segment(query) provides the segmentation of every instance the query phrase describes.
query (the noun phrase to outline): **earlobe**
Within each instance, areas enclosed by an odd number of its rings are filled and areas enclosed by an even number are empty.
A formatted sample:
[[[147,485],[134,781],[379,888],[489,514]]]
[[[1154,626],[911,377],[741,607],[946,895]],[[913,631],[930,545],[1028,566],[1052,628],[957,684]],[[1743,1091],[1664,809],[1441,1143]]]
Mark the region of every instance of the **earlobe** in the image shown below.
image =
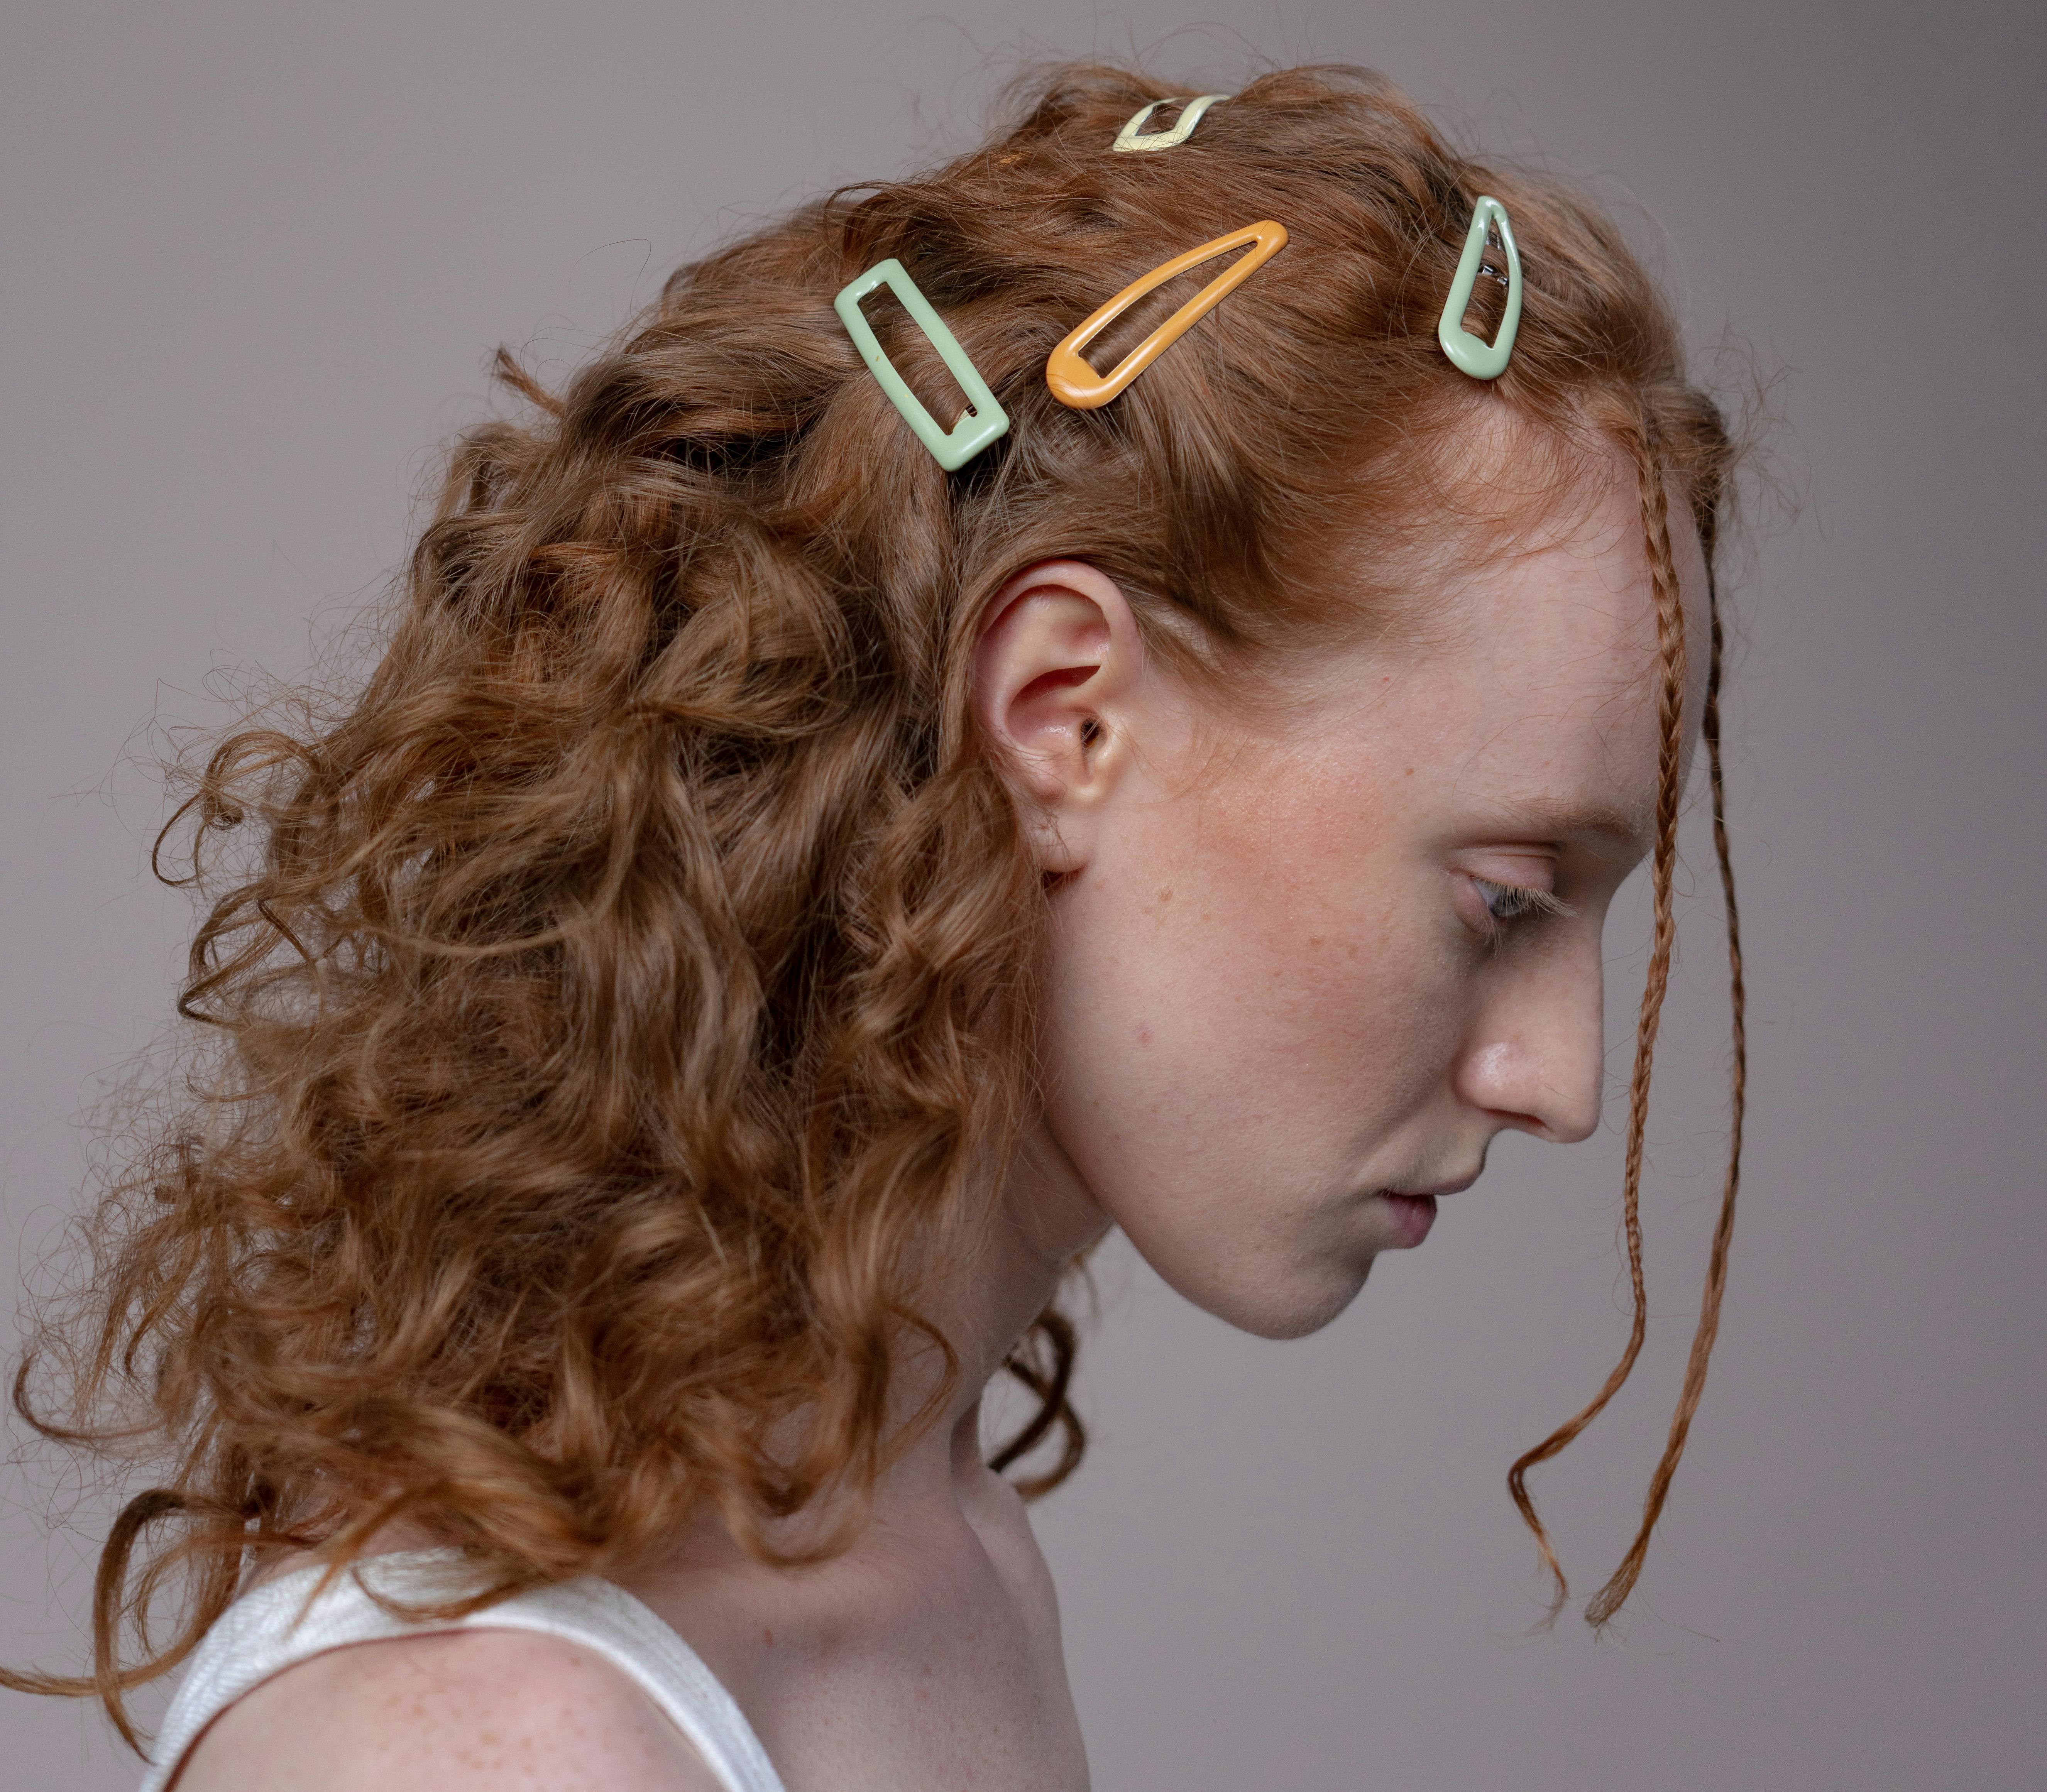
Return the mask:
[[[1114,787],[1128,756],[1132,695],[1141,663],[1141,644],[1128,602],[1113,581],[1083,561],[1047,561],[1011,578],[989,604],[977,648],[973,675],[974,708],[1037,844],[1043,869],[1055,874],[1079,870],[1091,856],[1093,815]]]

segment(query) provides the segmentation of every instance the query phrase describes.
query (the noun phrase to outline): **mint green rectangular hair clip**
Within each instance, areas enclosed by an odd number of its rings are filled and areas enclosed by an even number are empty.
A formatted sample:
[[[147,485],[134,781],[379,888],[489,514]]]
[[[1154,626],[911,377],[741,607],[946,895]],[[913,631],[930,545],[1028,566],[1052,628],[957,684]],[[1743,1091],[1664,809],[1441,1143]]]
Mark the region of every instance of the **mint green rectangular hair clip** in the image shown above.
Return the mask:
[[[1438,343],[1449,361],[1471,377],[1489,381],[1498,377],[1507,366],[1520,321],[1523,301],[1522,267],[1507,209],[1496,198],[1482,195],[1476,199],[1457,273],[1438,323]],[[1506,306],[1493,342],[1490,345],[1462,327],[1490,234],[1496,227],[1507,267]]]
[[[1010,420],[963,349],[897,259],[892,257],[875,265],[841,289],[833,302],[835,312],[885,394],[940,466],[948,472],[958,470],[1009,431]],[[888,286],[934,348],[966,397],[969,408],[950,432],[942,429],[891,363],[860,307],[862,300],[883,285]]]

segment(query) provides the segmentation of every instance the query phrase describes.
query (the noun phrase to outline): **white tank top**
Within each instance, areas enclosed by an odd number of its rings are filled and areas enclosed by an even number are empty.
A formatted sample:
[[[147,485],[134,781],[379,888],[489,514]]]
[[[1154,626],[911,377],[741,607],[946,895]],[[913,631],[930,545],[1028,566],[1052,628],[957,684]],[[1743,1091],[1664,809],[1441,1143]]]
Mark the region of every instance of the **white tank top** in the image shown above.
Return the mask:
[[[675,1631],[643,1604],[612,1583],[590,1577],[520,1594],[462,1619],[407,1620],[386,1612],[370,1597],[365,1584],[391,1598],[410,1603],[461,1595],[464,1562],[459,1550],[437,1550],[381,1554],[366,1559],[310,1598],[325,1569],[315,1566],[281,1577],[240,1597],[210,1628],[197,1647],[161,1730],[141,1792],[161,1792],[207,1725],[235,1700],[288,1667],[338,1647],[459,1629],[516,1629],[563,1638],[611,1662],[642,1689],[690,1740],[726,1792],[784,1792],[782,1783],[737,1703]]]

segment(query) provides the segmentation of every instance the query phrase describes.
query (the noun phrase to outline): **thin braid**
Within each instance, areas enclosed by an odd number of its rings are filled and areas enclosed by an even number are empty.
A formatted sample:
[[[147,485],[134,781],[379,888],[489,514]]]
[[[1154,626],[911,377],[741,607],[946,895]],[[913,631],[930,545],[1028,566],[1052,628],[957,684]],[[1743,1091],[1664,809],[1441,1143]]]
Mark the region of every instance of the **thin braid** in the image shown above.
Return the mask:
[[[1639,1207],[1649,1097],[1655,1047],[1674,948],[1674,887],[1677,822],[1682,784],[1683,701],[1686,672],[1681,594],[1672,555],[1662,463],[1650,424],[1640,421],[1631,442],[1637,468],[1646,549],[1655,605],[1660,679],[1658,784],[1652,861],[1653,946],[1639,1015],[1624,1165],[1623,1223],[1633,1314],[1627,1345],[1598,1394],[1588,1405],[1515,1461],[1507,1475],[1509,1494],[1536,1539],[1542,1565],[1555,1584],[1548,1617],[1554,1620],[1569,1594],[1568,1581],[1527,1484],[1527,1472],[1564,1450],[1597,1416],[1630,1377],[1646,1336],[1646,1295]]]
[[[1635,1587],[1704,1391],[1711,1355],[1716,1340],[1739,1190],[1745,1113],[1746,1073],[1745,991],[1738,905],[1726,824],[1719,707],[1723,655],[1723,633],[1716,596],[1709,582],[1710,654],[1702,728],[1708,756],[1714,842],[1724,900],[1728,936],[1732,1024],[1730,1143],[1724,1187],[1709,1260],[1701,1314],[1689,1356],[1685,1376],[1665,1449],[1647,1491],[1641,1525],[1631,1546],[1609,1581],[1588,1604],[1586,1617],[1596,1628],[1610,1620]]]

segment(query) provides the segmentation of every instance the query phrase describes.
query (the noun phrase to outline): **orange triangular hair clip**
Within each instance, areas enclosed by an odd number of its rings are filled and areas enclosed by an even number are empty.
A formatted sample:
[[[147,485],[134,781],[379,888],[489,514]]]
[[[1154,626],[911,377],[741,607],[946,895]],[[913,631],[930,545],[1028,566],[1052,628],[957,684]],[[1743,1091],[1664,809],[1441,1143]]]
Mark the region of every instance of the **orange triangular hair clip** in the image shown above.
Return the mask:
[[[1279,250],[1288,240],[1284,226],[1268,220],[1248,225],[1167,261],[1120,291],[1087,318],[1058,345],[1047,361],[1046,381],[1054,397],[1070,408],[1088,410],[1105,405],[1120,394],[1166,350]],[[1182,272],[1240,246],[1251,250],[1144,338],[1108,375],[1098,374],[1082,357],[1082,351],[1103,330],[1146,296]]]

